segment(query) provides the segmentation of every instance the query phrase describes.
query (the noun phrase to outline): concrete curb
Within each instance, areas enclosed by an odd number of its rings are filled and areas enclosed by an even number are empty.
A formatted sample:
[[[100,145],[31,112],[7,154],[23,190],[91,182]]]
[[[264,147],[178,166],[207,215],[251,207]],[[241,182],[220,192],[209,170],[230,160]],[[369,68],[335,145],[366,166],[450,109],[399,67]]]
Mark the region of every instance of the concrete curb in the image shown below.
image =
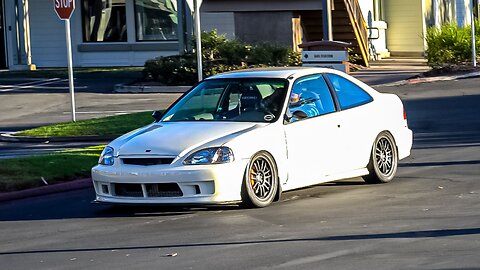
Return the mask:
[[[467,78],[478,77],[480,76],[480,72],[475,71],[477,72],[472,72],[464,74],[448,76],[425,77],[421,78],[416,78],[390,83],[375,85],[373,85],[377,87],[380,86],[392,86],[409,85],[413,85],[415,84],[424,83],[442,81],[448,81]]]
[[[136,86],[134,85],[116,84],[114,87],[114,92],[119,93],[184,93],[192,88],[190,87],[192,86],[160,86],[150,85],[152,86],[140,85]]]
[[[0,202],[15,200],[32,197],[62,192],[75,190],[87,188],[94,186],[90,177],[85,179],[81,179],[62,183],[45,186],[18,191],[1,193],[0,194]]]
[[[60,137],[42,137],[20,136],[16,136],[10,133],[0,133],[0,142],[47,142],[45,141],[52,142],[82,142],[105,141],[110,141],[116,138],[118,136],[82,136]]]

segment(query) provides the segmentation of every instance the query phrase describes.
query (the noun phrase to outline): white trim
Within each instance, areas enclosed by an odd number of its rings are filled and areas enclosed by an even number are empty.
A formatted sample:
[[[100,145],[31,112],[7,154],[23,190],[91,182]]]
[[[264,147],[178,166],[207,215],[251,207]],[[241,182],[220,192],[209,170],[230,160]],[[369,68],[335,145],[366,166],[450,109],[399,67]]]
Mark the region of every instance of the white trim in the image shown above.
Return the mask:
[[[127,36],[127,42],[129,43],[133,43],[137,42],[136,39],[136,30],[135,9],[135,5],[134,0],[126,0],[125,6],[126,10],[126,16]]]

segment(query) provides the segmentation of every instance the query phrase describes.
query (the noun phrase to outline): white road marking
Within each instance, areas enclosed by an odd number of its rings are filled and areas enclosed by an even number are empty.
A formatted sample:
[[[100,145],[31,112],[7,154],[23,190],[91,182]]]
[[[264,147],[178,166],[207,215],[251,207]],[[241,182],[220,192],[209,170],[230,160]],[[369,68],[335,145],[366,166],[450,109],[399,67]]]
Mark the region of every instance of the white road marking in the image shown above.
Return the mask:
[[[66,79],[54,78],[50,79],[49,79],[31,82],[22,83],[18,84],[4,85],[0,85],[0,92],[6,92],[19,90],[30,89],[35,89],[39,88],[44,89],[68,89],[68,85],[66,86],[59,86],[43,87],[39,87],[57,83],[65,83],[69,81]],[[85,86],[75,86],[76,89],[83,89],[88,88]]]
[[[53,78],[49,79],[38,79],[28,82],[21,83],[17,84],[5,85],[0,85],[0,88],[4,88],[13,87],[22,86],[31,85],[37,83],[45,82],[50,81],[56,81],[61,79],[59,78]]]
[[[352,254],[366,251],[367,250],[371,250],[373,245],[366,245],[359,247],[345,250],[341,250],[322,254],[313,256],[305,257],[294,260],[289,261],[285,263],[277,265],[273,268],[281,268],[294,269],[297,267],[296,266],[318,262],[330,259],[344,256]]]

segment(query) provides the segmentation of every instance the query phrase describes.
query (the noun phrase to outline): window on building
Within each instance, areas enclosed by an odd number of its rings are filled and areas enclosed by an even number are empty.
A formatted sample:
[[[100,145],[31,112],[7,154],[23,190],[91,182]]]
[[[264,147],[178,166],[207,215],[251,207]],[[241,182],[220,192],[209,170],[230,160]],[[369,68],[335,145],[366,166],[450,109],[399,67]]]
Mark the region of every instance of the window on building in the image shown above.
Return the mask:
[[[84,36],[84,42],[126,42],[127,38],[126,15],[125,0],[82,0],[82,20]]]
[[[135,0],[135,10],[136,32],[136,37],[138,41],[154,41],[173,40],[177,40],[177,27],[178,23],[177,16],[177,0]]]

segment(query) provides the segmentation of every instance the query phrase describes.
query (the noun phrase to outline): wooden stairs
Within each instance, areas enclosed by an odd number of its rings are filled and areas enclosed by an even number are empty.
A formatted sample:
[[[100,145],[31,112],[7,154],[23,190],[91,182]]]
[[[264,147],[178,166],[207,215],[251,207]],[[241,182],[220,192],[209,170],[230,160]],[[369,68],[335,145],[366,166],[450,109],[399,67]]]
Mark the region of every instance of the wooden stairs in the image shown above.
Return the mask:
[[[332,26],[333,40],[347,42],[352,44],[352,53],[361,56],[361,63],[365,66],[369,66],[369,56],[367,26],[361,12],[358,0],[333,0],[332,21]],[[303,30],[304,40],[308,42],[311,41],[318,41],[323,40],[322,11],[300,11],[299,14],[300,19]]]

